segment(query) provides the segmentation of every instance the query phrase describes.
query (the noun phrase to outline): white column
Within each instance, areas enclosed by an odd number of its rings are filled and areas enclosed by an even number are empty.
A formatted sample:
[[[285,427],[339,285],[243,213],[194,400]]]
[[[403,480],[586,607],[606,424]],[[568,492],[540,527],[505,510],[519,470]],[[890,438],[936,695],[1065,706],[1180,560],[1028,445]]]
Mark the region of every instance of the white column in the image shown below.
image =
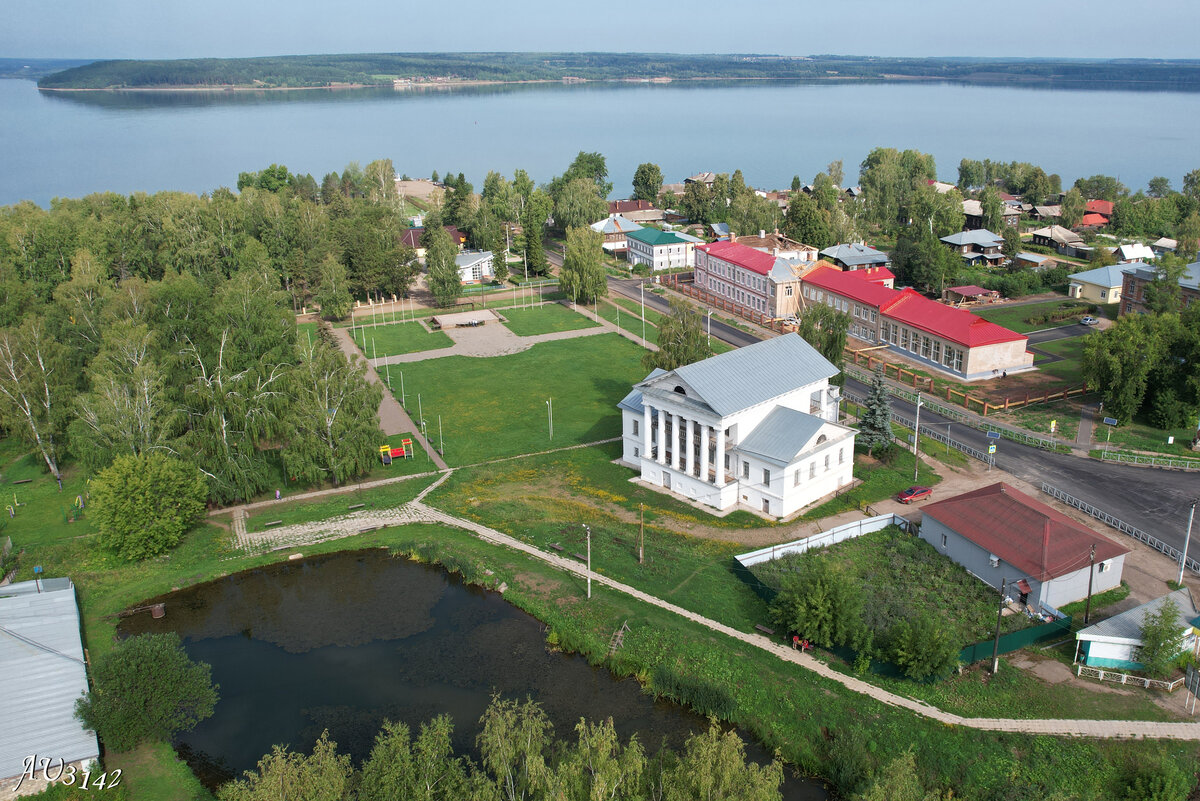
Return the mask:
[[[652,452],[652,420],[651,409],[648,403],[643,400],[643,411],[642,432],[640,453],[649,460]]]
[[[666,419],[666,414],[660,407],[657,411],[658,423],[656,435],[657,455],[656,461],[661,465],[666,465],[665,449],[666,437],[665,433]]]
[[[717,427],[716,432],[716,447],[715,460],[716,480],[715,482],[717,486],[724,486],[726,482],[725,466],[724,462],[725,440],[724,428]]]
[[[700,432],[700,460],[700,477],[701,481],[708,482],[709,454],[709,449],[711,438],[711,427],[707,425],[702,425]]]
[[[694,447],[695,441],[694,434],[695,422],[691,420],[686,420],[686,471],[689,476],[693,476],[695,472],[695,462]]]
[[[670,467],[675,470],[680,470],[680,460],[679,429],[681,418],[678,414],[671,414],[672,423],[671,430],[671,460]]]

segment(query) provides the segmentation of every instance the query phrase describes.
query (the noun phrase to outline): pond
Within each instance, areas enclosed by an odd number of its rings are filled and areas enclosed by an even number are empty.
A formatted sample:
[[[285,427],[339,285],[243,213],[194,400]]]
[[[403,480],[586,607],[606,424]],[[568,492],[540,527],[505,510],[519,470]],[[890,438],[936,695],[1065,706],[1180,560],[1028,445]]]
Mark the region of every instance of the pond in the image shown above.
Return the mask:
[[[581,657],[548,651],[543,624],[505,601],[500,594],[468,585],[439,568],[417,564],[374,550],[335,554],[253,569],[152,600],[166,602],[166,616],[156,621],[145,611],[122,620],[121,636],[157,631],[177,631],[192,658],[209,663],[221,694],[213,717],[178,738],[175,748],[210,789],[252,768],[276,743],[307,752],[323,730],[360,764],[386,718],[414,727],[444,712],[454,718],[456,751],[473,755],[479,720],[495,692],[506,698],[533,698],[545,708],[559,737],[570,737],[580,716],[595,720],[612,717],[622,740],[635,733],[651,751],[664,741],[677,748],[689,734],[707,727],[705,719],[680,706],[651,698],[633,679],[620,680]],[[820,783],[788,777],[783,797],[792,801],[827,798]],[[751,759],[766,763],[770,754],[743,733]]]

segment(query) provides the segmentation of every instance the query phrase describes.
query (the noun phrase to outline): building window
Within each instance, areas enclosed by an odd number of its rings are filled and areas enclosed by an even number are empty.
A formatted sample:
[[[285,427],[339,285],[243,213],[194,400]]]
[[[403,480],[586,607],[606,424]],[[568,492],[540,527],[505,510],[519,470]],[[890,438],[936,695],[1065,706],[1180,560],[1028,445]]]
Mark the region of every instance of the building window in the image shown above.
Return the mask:
[[[640,454],[639,452],[639,448],[635,447],[634,452],[634,454],[633,454],[635,458],[638,458]]]
[[[789,285],[785,287],[785,293],[784,291],[785,296],[790,297],[793,295],[793,287]]]
[[[923,358],[928,359],[931,357],[931,340],[927,337],[921,337],[921,354]]]
[[[815,478],[816,474],[816,461],[810,463],[810,469],[809,478],[811,479]]]
[[[747,461],[743,461],[742,466],[742,477],[745,479],[749,479],[750,475],[750,466]]]
[[[1112,565],[1111,560],[1107,560],[1099,563],[1098,570],[1099,573],[1103,573],[1107,572],[1111,569]]]
[[[989,554],[989,562],[990,566],[994,568],[998,568],[1000,563],[999,557],[993,554]]]
[[[762,469],[763,476],[762,483],[769,486],[771,477],[770,470],[768,469]]]
[[[639,435],[639,422],[636,418],[632,420],[632,434],[635,436]]]
[[[796,487],[800,486],[801,480],[800,476],[801,476],[800,470],[797,468],[794,473],[794,481],[793,486]]]
[[[839,448],[839,465],[844,464],[844,448]]]
[[[943,549],[947,548],[948,544],[948,537],[946,533],[942,533],[941,538],[941,545]]]
[[[827,473],[831,468],[831,460],[830,455],[826,454],[824,458],[824,468]]]
[[[932,346],[932,361],[936,363],[940,361],[942,343],[938,340],[934,340]]]

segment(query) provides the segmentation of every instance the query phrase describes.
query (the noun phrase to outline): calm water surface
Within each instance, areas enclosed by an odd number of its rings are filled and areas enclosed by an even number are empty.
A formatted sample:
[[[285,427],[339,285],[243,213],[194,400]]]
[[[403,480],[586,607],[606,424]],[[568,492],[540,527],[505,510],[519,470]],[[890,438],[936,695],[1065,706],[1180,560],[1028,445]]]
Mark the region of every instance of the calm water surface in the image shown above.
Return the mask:
[[[664,740],[677,748],[688,734],[705,728],[708,722],[678,705],[652,700],[633,679],[617,680],[605,669],[592,667],[581,657],[547,652],[542,624],[493,593],[468,586],[439,569],[392,558],[378,550],[327,556],[251,570],[167,595],[167,616],[157,621],[144,612],[121,622],[121,635],[167,630],[179,632],[191,657],[210,663],[221,694],[214,716],[177,741],[178,750],[210,787],[250,769],[277,743],[308,751],[323,729],[357,762],[365,758],[385,718],[405,722],[413,728],[443,712],[454,718],[456,751],[473,754],[479,720],[494,693],[510,698],[531,697],[543,705],[560,737],[573,738],[577,720],[612,717],[623,740],[634,734],[652,751]],[[784,798],[799,801],[827,798],[819,784],[789,777]],[[770,755],[751,741],[747,750],[756,761],[765,762]]]
[[[45,206],[53,196],[75,197],[96,191],[203,191],[236,184],[237,173],[277,163],[320,177],[351,162],[391,157],[399,173],[463,172],[479,189],[486,171],[524,168],[539,182],[559,174],[580,150],[605,153],[616,195],[627,196],[637,163],[659,162],[669,183],[700,171],[743,171],[750,184],[785,188],[795,173],[808,180],[834,158],[845,160],[848,181],[857,178],[857,165],[875,145],[919,149],[935,155],[941,178],[955,180],[961,157],[1030,161],[1061,175],[1068,186],[1077,176],[1113,174],[1134,189],[1163,174],[1179,189],[1183,174],[1200,166],[1195,130],[1200,119],[1200,93],[1015,88],[939,83],[714,83],[540,85],[416,92],[384,90],[239,93],[40,93],[30,80],[0,80],[0,205],[28,199]]]

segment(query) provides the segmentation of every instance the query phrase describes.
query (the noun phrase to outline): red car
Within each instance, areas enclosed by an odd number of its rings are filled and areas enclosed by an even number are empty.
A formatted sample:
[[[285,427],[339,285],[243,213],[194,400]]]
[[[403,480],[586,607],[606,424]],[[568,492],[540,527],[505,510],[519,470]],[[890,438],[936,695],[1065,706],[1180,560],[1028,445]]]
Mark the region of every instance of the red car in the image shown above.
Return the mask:
[[[902,491],[896,496],[896,500],[902,503],[907,504],[920,500],[929,498],[932,494],[932,488],[923,486],[912,486]]]

